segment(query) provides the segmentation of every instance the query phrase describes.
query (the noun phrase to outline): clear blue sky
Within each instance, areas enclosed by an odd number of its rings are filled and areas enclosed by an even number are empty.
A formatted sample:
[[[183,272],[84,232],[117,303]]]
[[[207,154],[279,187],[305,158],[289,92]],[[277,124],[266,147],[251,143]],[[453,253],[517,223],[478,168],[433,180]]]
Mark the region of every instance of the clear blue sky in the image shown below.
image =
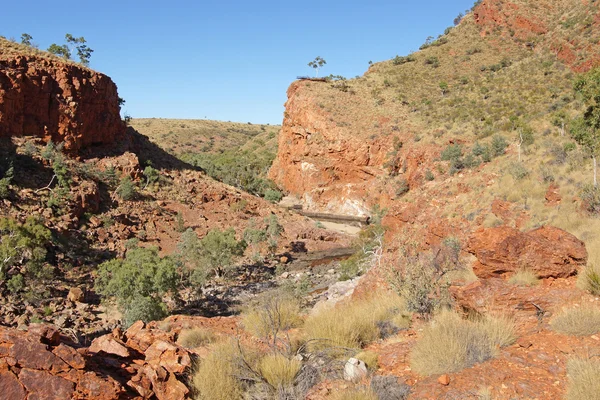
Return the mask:
[[[319,55],[328,62],[320,74],[353,77],[366,71],[369,60],[380,61],[417,50],[429,35],[436,36],[449,26],[458,13],[470,8],[475,0],[441,0],[419,1],[384,0],[358,1],[353,0],[257,1],[228,0],[216,1],[115,1],[31,0],[25,3],[5,2],[2,6],[2,21],[0,35],[18,38],[23,31],[31,34],[42,49],[54,42],[62,43],[66,32],[85,37],[94,52],[91,59],[91,67],[112,77],[118,86],[120,94],[127,102],[123,109],[133,117],[202,118],[231,121],[278,124],[282,122],[287,87],[299,75],[314,74],[306,64]]]

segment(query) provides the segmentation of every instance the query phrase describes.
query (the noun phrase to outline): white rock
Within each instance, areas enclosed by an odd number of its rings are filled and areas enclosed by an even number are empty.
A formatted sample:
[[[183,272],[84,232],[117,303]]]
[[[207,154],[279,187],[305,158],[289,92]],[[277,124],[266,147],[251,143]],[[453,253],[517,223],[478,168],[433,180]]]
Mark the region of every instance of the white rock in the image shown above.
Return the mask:
[[[363,361],[355,358],[350,358],[346,363],[344,367],[344,378],[346,381],[357,382],[361,380],[366,377],[368,373],[366,365]]]

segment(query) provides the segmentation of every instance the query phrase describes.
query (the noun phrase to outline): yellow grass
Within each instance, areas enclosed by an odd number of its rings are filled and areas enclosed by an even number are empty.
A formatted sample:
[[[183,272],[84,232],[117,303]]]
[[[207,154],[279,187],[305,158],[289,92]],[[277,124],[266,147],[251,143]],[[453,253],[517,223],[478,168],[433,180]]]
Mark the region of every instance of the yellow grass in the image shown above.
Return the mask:
[[[499,348],[513,343],[515,339],[515,327],[512,321],[504,317],[487,317],[479,321],[470,321],[462,319],[459,315],[451,311],[443,311],[426,327],[423,333],[413,348],[410,357],[411,368],[420,375],[433,375],[446,373],[457,372],[476,363],[484,361],[494,356]]]
[[[596,359],[585,359],[575,358],[567,361],[567,372],[568,382],[566,400],[600,400],[600,379],[597,378],[600,376],[600,360]]]
[[[582,336],[591,335],[600,332],[600,307],[596,304],[585,303],[578,307],[565,308],[554,316],[550,322],[552,329],[560,333],[571,335]]]
[[[212,346],[211,350],[208,356],[200,361],[191,377],[191,384],[196,393],[195,400],[238,400],[242,397],[243,389],[239,380],[236,376],[238,372],[236,360],[238,352],[233,342],[229,342]]]
[[[212,343],[216,340],[216,336],[210,331],[206,329],[202,328],[195,328],[191,329],[183,329],[179,334],[176,343],[184,347],[193,349],[202,346]]]
[[[259,371],[263,378],[274,388],[288,387],[293,385],[295,378],[300,370],[302,365],[301,362],[295,359],[290,359],[280,354],[271,354],[262,358],[259,363]]]

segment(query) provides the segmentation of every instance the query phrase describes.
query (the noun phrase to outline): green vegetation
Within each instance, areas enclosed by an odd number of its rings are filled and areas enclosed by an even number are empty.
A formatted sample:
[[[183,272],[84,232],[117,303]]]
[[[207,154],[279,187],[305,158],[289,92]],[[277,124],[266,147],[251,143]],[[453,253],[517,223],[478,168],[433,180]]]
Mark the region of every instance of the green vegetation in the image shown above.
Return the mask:
[[[578,287],[589,292],[594,295],[600,295],[600,268],[595,264],[589,264],[579,272],[577,283]]]
[[[314,76],[318,77],[319,69],[323,67],[323,66],[327,64],[325,60],[319,56],[317,56],[314,60],[308,63],[308,66],[315,69],[316,73],[316,75]]]
[[[47,277],[49,272],[44,266],[46,259],[47,252],[46,247],[49,243],[51,238],[51,233],[39,220],[34,217],[29,217],[23,224],[10,218],[0,217],[0,281],[9,279],[11,291],[17,291],[23,288],[24,277],[35,280]]]
[[[209,231],[206,236],[199,240],[195,232],[191,228],[183,233],[178,244],[178,256],[183,262],[187,269],[191,282],[197,285],[202,285],[210,273],[214,273],[218,277],[222,277],[229,271],[235,267],[234,262],[236,258],[242,255],[247,245],[244,240],[236,241],[235,234],[235,230],[231,228],[223,231],[216,229]]]
[[[238,400],[243,397],[243,389],[242,382],[236,377],[240,375],[240,367],[237,361],[238,357],[238,350],[235,343],[227,342],[228,343],[217,344],[212,346],[209,353],[204,359],[200,361],[191,377],[191,383],[197,394],[196,400]]]
[[[220,154],[203,153],[199,154],[193,153],[184,154],[182,157],[183,160],[195,166],[202,168],[208,175],[217,180],[227,184],[241,189],[255,195],[263,197],[270,196],[267,200],[271,201],[281,198],[281,194],[273,182],[265,177],[276,155],[268,151],[262,154],[235,150],[233,151],[227,151]]]
[[[594,174],[593,185],[597,188],[597,158],[600,154],[600,68],[596,68],[588,73],[581,76],[577,79],[574,85],[575,91],[581,96],[586,107],[583,116],[575,120],[571,129],[571,136],[583,147],[593,160]]]
[[[68,60],[71,59],[72,48],[76,51],[79,58],[81,64],[87,66],[89,65],[89,61],[94,50],[93,50],[86,45],[86,41],[84,37],[77,38],[72,35],[68,33],[65,36],[66,44],[59,45],[55,43],[51,44],[47,50],[50,53],[58,56]]]
[[[470,321],[462,319],[458,314],[450,311],[445,311],[437,315],[434,319],[425,329],[423,333],[413,348],[410,356],[411,368],[417,373],[424,376],[455,372],[484,361],[494,356],[498,347],[503,347],[512,344],[516,338],[514,322],[504,317],[494,317],[488,316],[478,321]]]
[[[174,292],[179,282],[179,276],[175,260],[170,257],[160,258],[157,248],[148,248],[134,247],[127,251],[125,259],[114,259],[104,263],[99,266],[96,284],[99,293],[106,297],[114,297],[119,307],[124,314],[124,323],[127,327],[139,319],[146,322],[163,318],[166,314],[166,306],[162,300],[163,296],[170,292]]]
[[[117,195],[123,200],[129,201],[134,200],[137,196],[137,192],[135,184],[129,176],[126,176],[122,178],[116,191]]]

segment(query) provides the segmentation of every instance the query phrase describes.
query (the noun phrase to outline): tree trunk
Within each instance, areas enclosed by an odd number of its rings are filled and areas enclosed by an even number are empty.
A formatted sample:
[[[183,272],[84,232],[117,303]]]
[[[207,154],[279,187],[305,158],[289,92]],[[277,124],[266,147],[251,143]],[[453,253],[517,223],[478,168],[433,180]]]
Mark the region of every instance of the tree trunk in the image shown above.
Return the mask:
[[[597,184],[597,165],[596,154],[592,155],[593,161],[594,179],[594,185],[595,189],[598,185]]]

